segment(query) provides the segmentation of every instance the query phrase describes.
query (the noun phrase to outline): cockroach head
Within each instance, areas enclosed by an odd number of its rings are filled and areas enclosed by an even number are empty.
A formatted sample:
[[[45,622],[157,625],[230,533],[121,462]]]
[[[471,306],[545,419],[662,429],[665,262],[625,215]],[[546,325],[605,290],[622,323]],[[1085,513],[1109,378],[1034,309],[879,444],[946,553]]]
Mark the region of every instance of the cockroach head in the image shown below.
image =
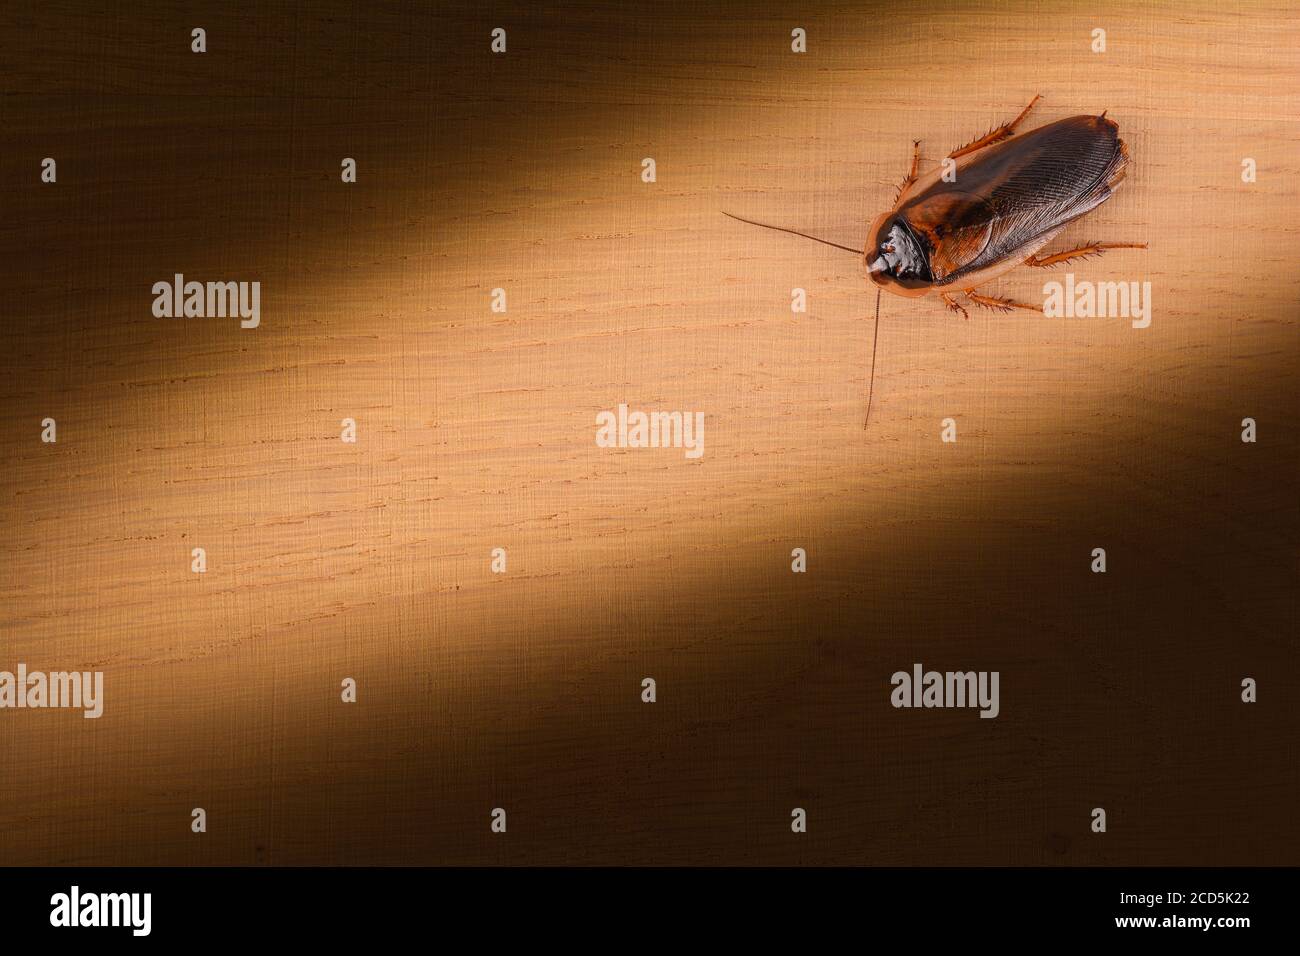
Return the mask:
[[[864,258],[870,278],[877,284],[912,288],[931,284],[932,274],[924,243],[902,215],[887,215],[877,222],[864,253]]]

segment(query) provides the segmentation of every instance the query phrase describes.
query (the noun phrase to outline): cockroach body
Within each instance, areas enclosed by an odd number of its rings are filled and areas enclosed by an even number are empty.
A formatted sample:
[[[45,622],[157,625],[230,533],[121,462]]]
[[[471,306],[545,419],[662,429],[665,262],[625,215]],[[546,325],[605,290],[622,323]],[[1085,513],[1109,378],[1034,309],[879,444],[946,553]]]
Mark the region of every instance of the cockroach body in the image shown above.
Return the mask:
[[[1146,248],[1144,243],[1092,243],[1057,254],[1037,255],[1065,226],[1107,201],[1124,177],[1130,159],[1115,122],[1104,116],[1081,115],[1060,120],[1016,136],[1014,131],[1041,97],[1035,97],[1019,116],[947,156],[950,161],[926,175],[918,175],[921,142],[915,141],[911,170],[901,184],[894,206],[875,220],[868,233],[866,248],[860,251],[793,230],[744,221],[802,236],[861,255],[866,274],[878,290],[876,317],[879,321],[879,290],[910,298],[937,294],[948,308],[968,318],[968,313],[955,296],[959,294],[979,306],[1006,313],[1017,308],[1042,312],[1042,308],[977,293],[975,289],[1018,265],[1045,267],[1099,254],[1111,248]]]
[[[980,305],[1002,310],[1035,307],[975,294],[974,289],[1023,262],[1039,266],[1036,254],[1068,224],[1106,201],[1124,177],[1128,163],[1127,146],[1119,139],[1117,124],[1103,116],[1080,115],[1057,121],[1015,137],[1014,129],[1033,106],[1032,102],[1020,117],[948,156],[952,162],[918,178],[919,148],[893,208],[876,219],[869,232],[863,262],[871,281],[882,289],[907,298],[937,293],[951,309],[964,312],[950,297],[958,291]],[[1048,258],[1055,264],[1126,244],[1093,244]]]

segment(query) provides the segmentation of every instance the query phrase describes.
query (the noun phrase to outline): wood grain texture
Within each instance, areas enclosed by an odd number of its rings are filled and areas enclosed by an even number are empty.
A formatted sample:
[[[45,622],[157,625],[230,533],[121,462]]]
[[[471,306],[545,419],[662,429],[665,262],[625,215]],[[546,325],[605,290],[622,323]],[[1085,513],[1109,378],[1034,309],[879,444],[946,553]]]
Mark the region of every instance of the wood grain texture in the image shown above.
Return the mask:
[[[3,326],[0,667],[103,669],[105,715],[0,710],[0,863],[162,864],[455,863],[1297,864],[1297,467],[1300,22],[1292,5],[975,3],[658,5],[358,6],[328,2],[201,10],[175,2],[97,13],[70,1],[5,6],[0,241],[11,308]],[[855,257],[727,220],[722,209],[857,244],[907,168],[915,138],[929,164],[1020,109],[1042,92],[1032,123],[1109,109],[1134,159],[1116,198],[1057,239],[1149,242],[1071,267],[1079,278],[1151,281],[1156,315],[1145,331],[1124,322],[978,314],[963,323],[933,301],[884,301],[871,428],[863,431],[873,300]],[[889,675],[912,664],[1002,671],[1002,715],[891,709]],[[262,325],[152,317],[150,285],[174,275],[262,282]],[[616,405],[705,412],[706,454],[597,448],[593,416]],[[1024,269],[984,291],[1041,301],[1042,274]],[[508,28],[509,53],[488,53],[491,27]],[[1260,680],[1260,703],[1239,702],[1241,677]],[[43,156],[58,157],[58,185],[38,182]],[[1109,808],[1110,832],[1088,833],[1094,806]],[[509,573],[489,574],[491,548],[508,548]],[[808,29],[809,53],[789,53],[791,27]],[[509,834],[490,834],[488,813],[507,807]],[[793,806],[809,809],[809,833],[789,833]],[[208,30],[209,53],[189,53],[191,27]],[[342,417],[358,419],[357,445],[337,440]],[[791,548],[808,549],[809,573],[790,574]],[[359,680],[357,705],[338,702],[344,676]],[[642,677],[658,679],[659,703],[639,702]],[[1244,416],[1260,422],[1257,445],[1238,440]],[[58,444],[38,441],[43,417],[58,419]],[[357,158],[359,182],[339,183],[343,156]],[[1108,574],[1087,571],[1096,546],[1108,548]],[[194,546],[207,548],[210,571],[189,573]],[[202,806],[210,832],[190,833],[190,808]],[[794,286],[809,291],[808,313],[789,311]],[[508,314],[487,308],[494,287],[508,290]],[[658,183],[639,181],[644,156],[657,159]],[[958,443],[938,441],[945,417],[958,421]],[[1107,53],[1089,50],[1092,28],[1107,29]],[[1242,158],[1258,161],[1258,182],[1241,183]]]

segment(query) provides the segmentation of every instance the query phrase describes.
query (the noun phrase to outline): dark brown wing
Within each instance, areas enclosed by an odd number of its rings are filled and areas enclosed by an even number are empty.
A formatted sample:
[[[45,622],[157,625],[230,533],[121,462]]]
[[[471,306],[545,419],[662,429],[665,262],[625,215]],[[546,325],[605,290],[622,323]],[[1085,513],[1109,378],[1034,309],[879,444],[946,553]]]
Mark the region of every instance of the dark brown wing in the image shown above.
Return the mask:
[[[956,183],[937,182],[905,203],[899,212],[930,245],[931,267],[935,284],[948,284],[995,264],[1103,203],[1123,177],[1128,157],[1114,122],[1097,116],[1075,116],[1044,126],[984,150],[972,162],[959,168]]]

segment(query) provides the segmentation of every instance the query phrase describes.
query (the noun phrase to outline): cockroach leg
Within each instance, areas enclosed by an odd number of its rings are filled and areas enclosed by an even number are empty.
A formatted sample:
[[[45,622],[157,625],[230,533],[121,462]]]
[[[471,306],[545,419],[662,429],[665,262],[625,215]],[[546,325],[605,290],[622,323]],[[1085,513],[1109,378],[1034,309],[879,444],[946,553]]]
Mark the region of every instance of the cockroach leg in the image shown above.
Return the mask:
[[[895,203],[902,195],[916,180],[920,157],[920,140],[915,140],[913,156],[909,173],[900,184],[897,188]]]
[[[950,153],[948,158],[955,159],[999,142],[1012,136],[1016,128],[1026,117],[1035,104],[1041,99],[1041,94],[1035,96],[1020,114],[1013,120],[991,130],[983,136]]]
[[[1107,243],[1093,242],[1070,250],[1043,256],[1031,255],[1025,260],[1026,264],[1032,267],[1045,268],[1077,260],[1099,256],[1109,249],[1128,248],[1146,249],[1147,243]]]
[[[963,319],[969,319],[969,314],[965,308],[949,293],[939,293],[941,299],[950,310],[961,315]]]
[[[983,295],[968,289],[963,291],[964,295],[976,304],[994,311],[1003,312],[1010,312],[1016,309],[1038,312],[1043,312],[1043,308],[1039,306],[1023,304],[1013,300]]]

